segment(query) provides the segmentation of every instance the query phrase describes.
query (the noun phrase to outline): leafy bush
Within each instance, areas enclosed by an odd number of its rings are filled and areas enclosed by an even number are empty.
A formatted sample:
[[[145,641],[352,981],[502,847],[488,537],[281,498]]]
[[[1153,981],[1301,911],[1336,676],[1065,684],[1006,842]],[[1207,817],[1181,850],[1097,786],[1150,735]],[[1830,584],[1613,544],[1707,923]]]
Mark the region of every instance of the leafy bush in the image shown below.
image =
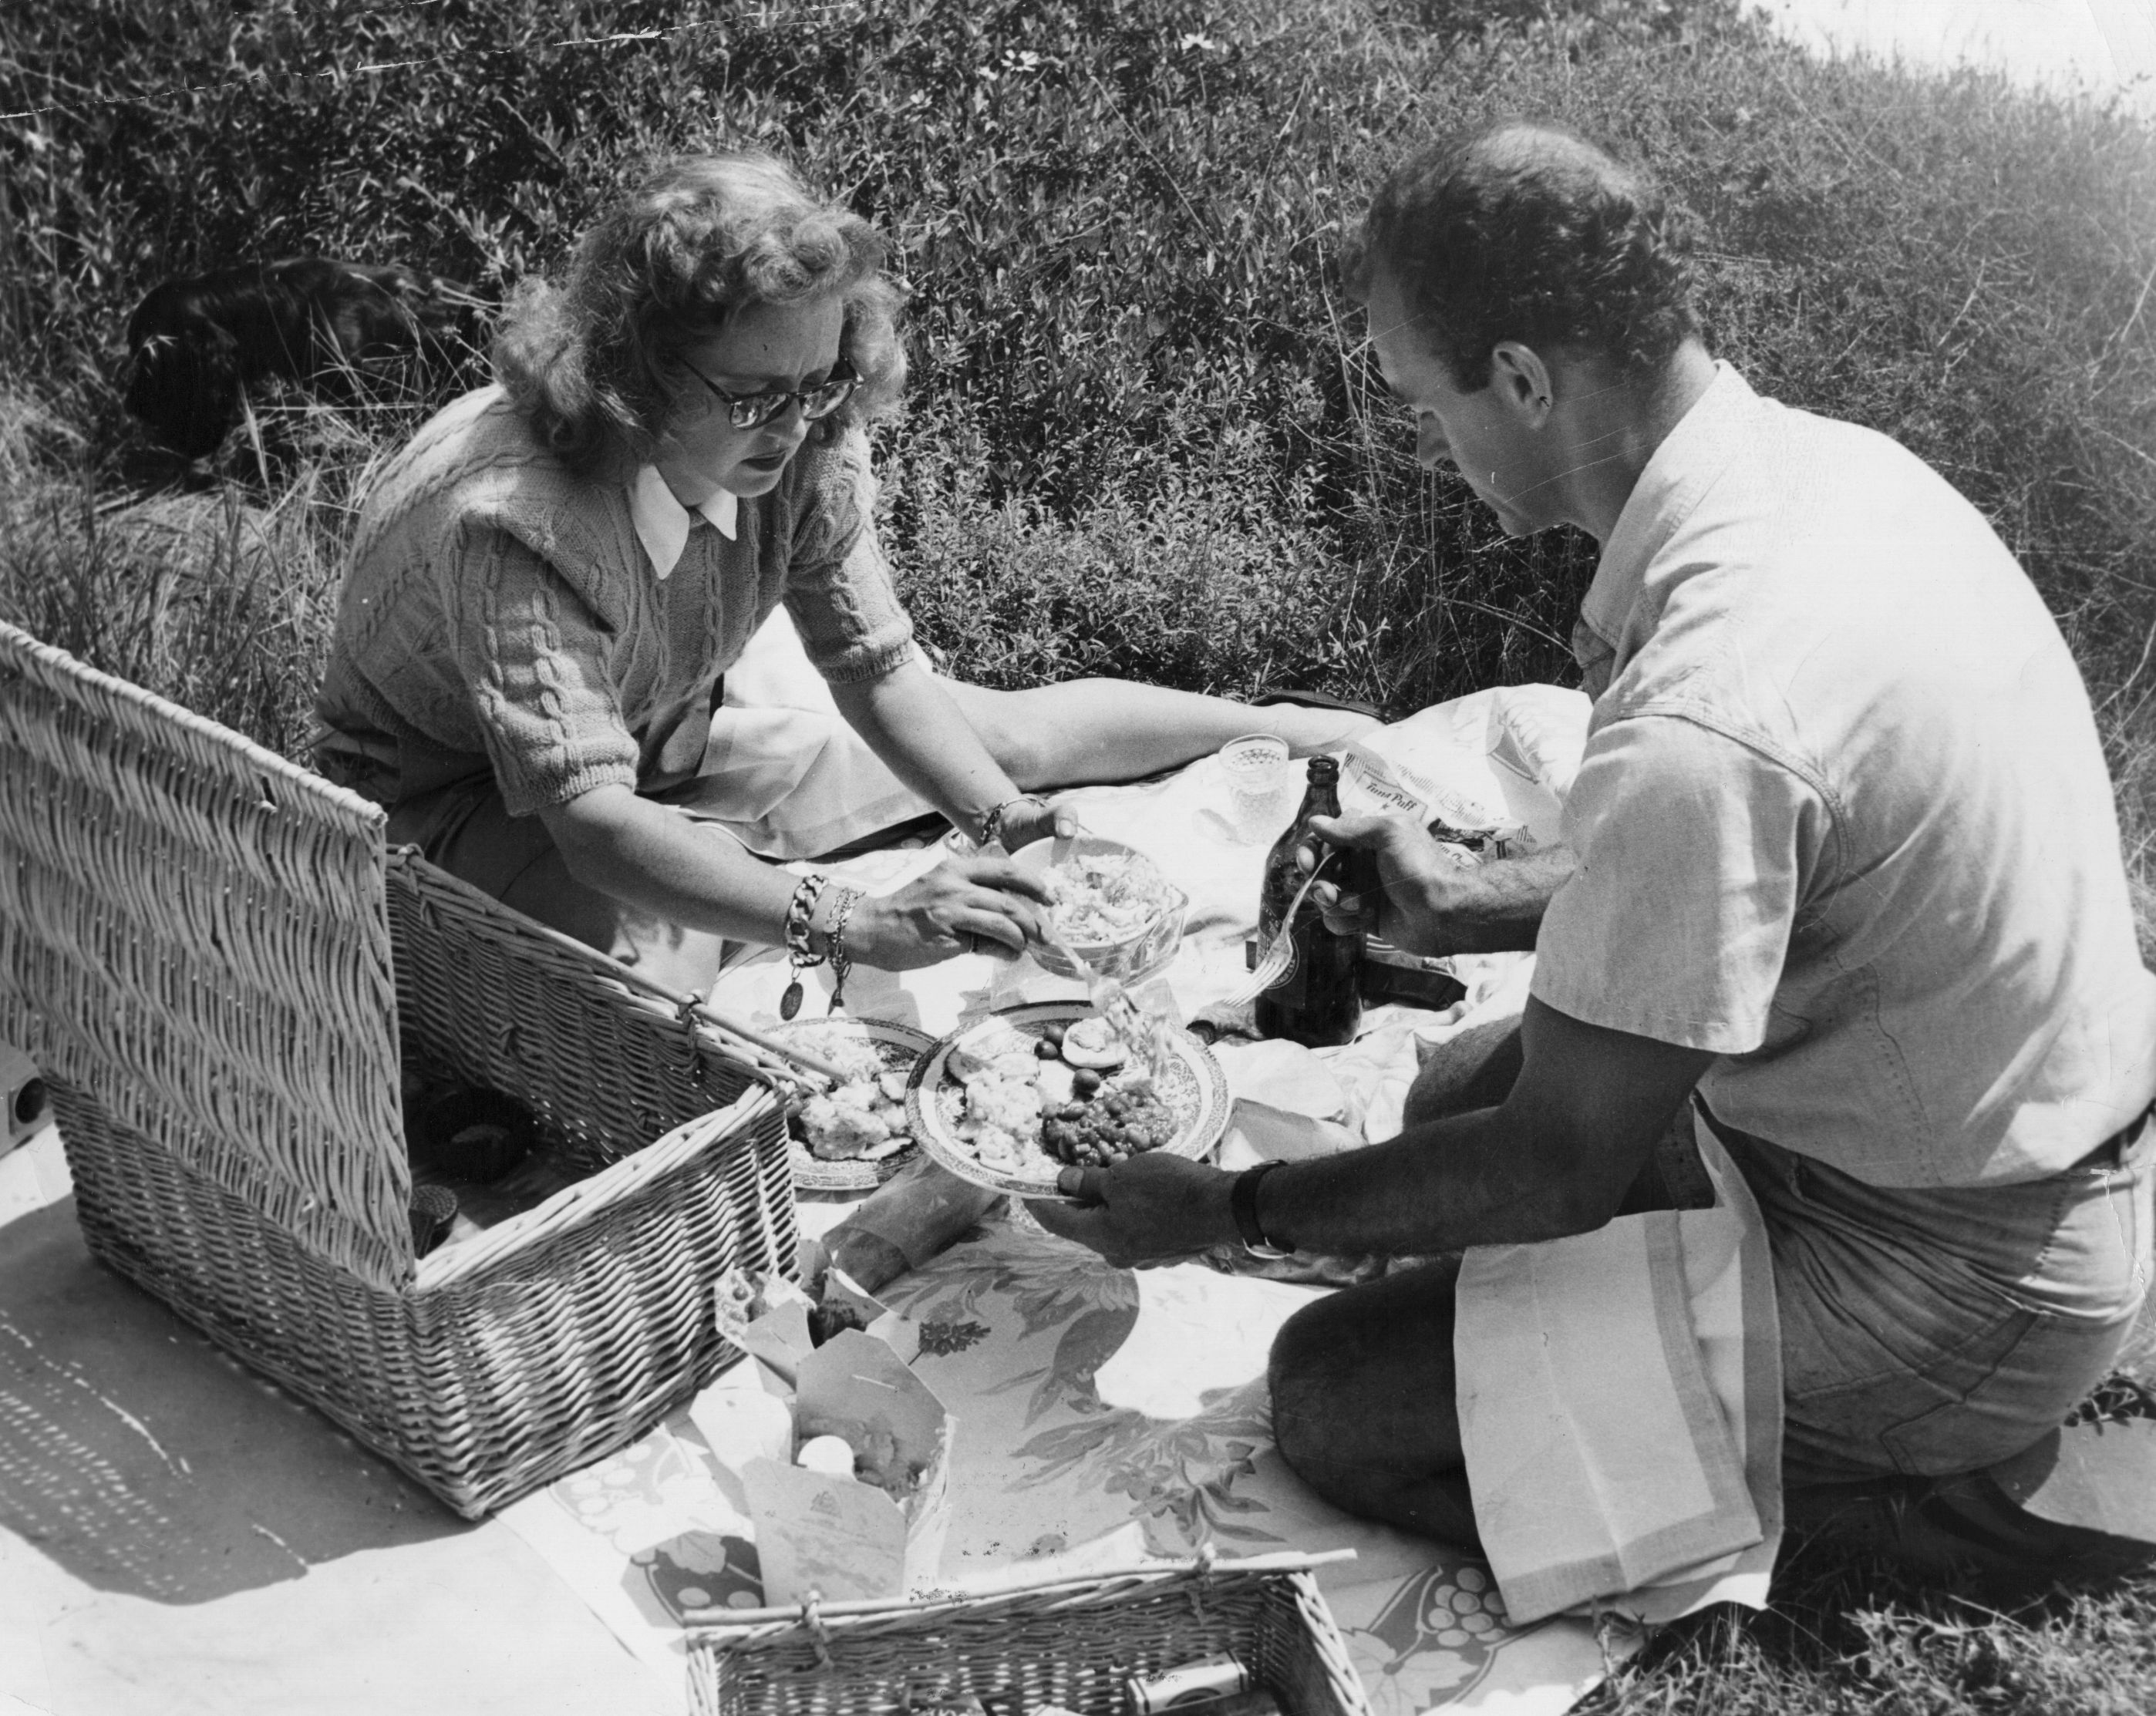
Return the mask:
[[[1107,670],[1229,692],[1284,678],[1409,708],[1489,682],[1568,675],[1563,639],[1594,555],[1584,537],[1507,542],[1459,483],[1414,468],[1407,427],[1376,387],[1332,259],[1375,175],[1419,135],[1496,111],[1550,114],[1652,161],[1713,233],[1706,305],[1713,343],[1768,392],[1894,433],[1942,469],[1994,520],[2063,619],[2102,703],[2138,867],[2147,872],[2156,756],[2150,731],[2156,447],[2156,139],[2130,120],[1969,76],[1920,82],[1866,64],[1817,64],[1740,18],[1732,0],[817,0],[737,7],[654,0],[447,0],[422,8],[266,0],[242,9],[92,0],[10,22],[0,123],[0,359],[23,399],[71,428],[75,486],[108,494],[134,442],[113,389],[116,330],[140,292],[167,273],[306,249],[420,264],[496,295],[523,273],[556,266],[601,197],[649,154],[700,143],[756,142],[790,155],[894,236],[912,285],[913,414],[887,444],[891,545],[916,613],[960,671],[998,683]],[[336,496],[414,414],[389,409],[332,438],[306,412],[285,435],[317,493]],[[0,609],[61,570],[0,548]],[[333,542],[341,517],[332,505],[310,540]]]

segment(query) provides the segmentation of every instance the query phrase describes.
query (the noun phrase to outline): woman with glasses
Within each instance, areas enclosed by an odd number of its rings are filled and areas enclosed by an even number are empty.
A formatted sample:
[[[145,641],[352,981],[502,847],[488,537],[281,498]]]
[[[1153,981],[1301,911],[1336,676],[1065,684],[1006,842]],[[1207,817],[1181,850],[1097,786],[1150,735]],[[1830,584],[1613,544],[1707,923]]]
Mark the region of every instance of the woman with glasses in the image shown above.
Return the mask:
[[[686,990],[708,986],[724,940],[787,946],[797,959],[907,969],[969,950],[1014,954],[1040,933],[1040,885],[1001,858],[954,859],[887,898],[798,877],[754,855],[732,834],[774,795],[802,791],[942,812],[968,834],[1010,850],[1054,830],[1055,815],[1030,788],[1138,776],[1197,757],[1243,731],[1275,730],[1300,750],[1338,743],[1359,721],[1336,712],[1242,704],[1099,679],[1002,694],[937,677],[921,663],[875,535],[865,422],[896,404],[906,374],[881,241],[857,216],[815,202],[777,161],[742,152],[675,160],[616,202],[583,239],[566,284],[527,284],[511,302],[495,348],[499,383],[459,400],[424,426],[376,480],[362,511],[321,699],[320,767],[389,809],[389,834],[517,909]],[[720,704],[723,677],[781,603],[850,731],[808,743],[815,756],[741,764]]]

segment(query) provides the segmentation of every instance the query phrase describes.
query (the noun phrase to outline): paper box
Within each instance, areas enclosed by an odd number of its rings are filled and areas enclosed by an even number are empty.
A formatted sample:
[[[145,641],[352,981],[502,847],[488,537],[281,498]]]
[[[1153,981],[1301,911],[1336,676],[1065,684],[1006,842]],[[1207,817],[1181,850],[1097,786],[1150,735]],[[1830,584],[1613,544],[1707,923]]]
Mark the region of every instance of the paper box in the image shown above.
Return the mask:
[[[885,1342],[862,1331],[849,1330],[796,1357],[791,1432],[785,1443],[748,1458],[737,1468],[754,1524],[767,1605],[799,1602],[813,1591],[828,1601],[897,1597],[936,1583],[948,1521],[948,1462],[955,1421],[935,1394]],[[860,1477],[805,1470],[792,1462],[794,1444],[825,1433],[844,1437],[865,1466],[883,1472],[899,1493]]]
[[[713,1287],[721,1335],[756,1360],[772,1392],[791,1392],[800,1358],[816,1347],[818,1326],[860,1329],[888,1345],[902,1362],[911,1363],[920,1350],[918,1325],[866,1293],[841,1271],[829,1267],[817,1242],[804,1237],[798,1250],[800,1275],[815,1286],[812,1293],[783,1277],[737,1269],[727,1271]]]

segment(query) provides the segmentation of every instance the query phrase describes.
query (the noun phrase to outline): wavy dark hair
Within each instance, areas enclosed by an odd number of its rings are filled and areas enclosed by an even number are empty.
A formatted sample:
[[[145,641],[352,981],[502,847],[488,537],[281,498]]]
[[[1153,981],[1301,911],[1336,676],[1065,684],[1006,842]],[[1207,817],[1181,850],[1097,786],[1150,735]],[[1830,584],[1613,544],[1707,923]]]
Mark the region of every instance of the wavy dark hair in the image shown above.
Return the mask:
[[[1442,139],[1426,146],[1384,179],[1344,261],[1349,289],[1365,300],[1380,268],[1392,278],[1460,388],[1473,392],[1489,383],[1493,346],[1507,340],[1599,355],[1633,374],[1656,370],[1700,326],[1692,301],[1694,220],[1645,174],[1562,127],[1511,120]]]
[[[904,289],[884,272],[887,247],[868,223],[847,210],[817,200],[782,161],[758,151],[730,151],[685,156],[665,161],[615,203],[583,238],[566,282],[526,281],[512,295],[493,345],[495,372],[541,440],[572,469],[585,473],[615,459],[648,459],[681,376],[682,351],[723,326],[731,311],[748,304],[795,302],[835,292],[844,300],[842,354],[862,383],[841,411],[811,427],[826,437],[889,410],[902,394],[908,366],[895,320]]]

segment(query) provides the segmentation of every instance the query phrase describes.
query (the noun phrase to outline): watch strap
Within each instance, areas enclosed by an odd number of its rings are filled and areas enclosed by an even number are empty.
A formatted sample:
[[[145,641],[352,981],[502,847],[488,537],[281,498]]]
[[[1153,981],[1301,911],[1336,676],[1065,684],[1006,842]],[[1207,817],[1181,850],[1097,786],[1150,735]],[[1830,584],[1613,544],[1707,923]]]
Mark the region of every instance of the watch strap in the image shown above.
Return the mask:
[[[1267,1175],[1286,1164],[1275,1160],[1264,1162],[1239,1173],[1230,1191],[1230,1209],[1245,1252],[1260,1258],[1277,1259],[1292,1255],[1291,1251],[1273,1245],[1265,1236],[1257,1215],[1258,1189]]]

